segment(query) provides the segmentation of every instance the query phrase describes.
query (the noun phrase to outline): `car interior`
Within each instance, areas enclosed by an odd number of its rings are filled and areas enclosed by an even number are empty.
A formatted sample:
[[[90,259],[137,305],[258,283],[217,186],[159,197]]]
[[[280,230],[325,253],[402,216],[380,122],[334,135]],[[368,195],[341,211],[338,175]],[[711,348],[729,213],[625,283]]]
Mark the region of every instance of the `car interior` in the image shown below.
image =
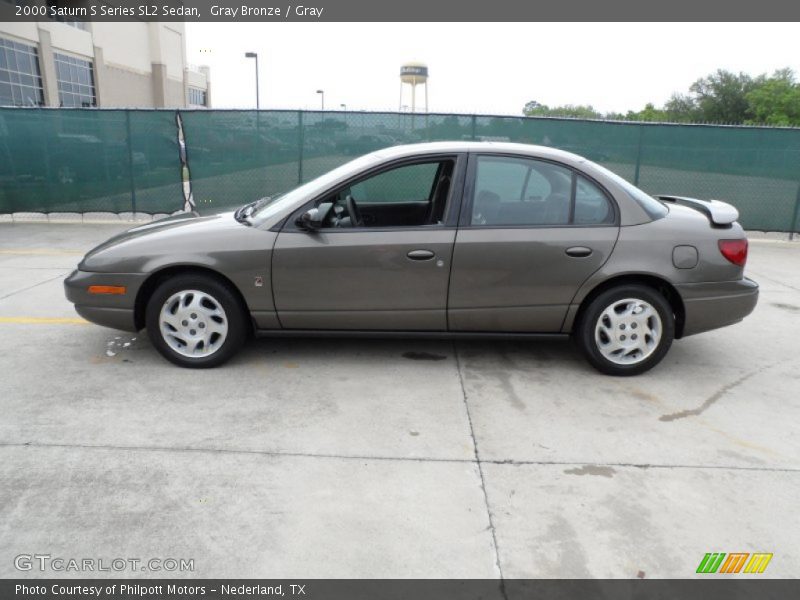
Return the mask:
[[[614,212],[603,191],[587,179],[564,167],[543,161],[497,157],[480,157],[477,169],[471,224],[481,226],[557,226],[571,224],[601,224],[614,222]],[[316,205],[321,228],[390,227],[436,226],[444,223],[456,160],[444,159],[402,165],[361,179],[333,192]],[[574,210],[571,215],[573,189],[575,196]]]
[[[577,176],[575,191],[575,211],[571,222],[570,209],[573,187],[573,173],[565,168],[542,161],[482,158],[476,176],[476,190],[472,213],[472,224],[486,226],[530,225],[535,226],[607,223],[613,220],[614,214],[604,193],[583,177]]]
[[[544,198],[536,196],[530,196],[521,201],[504,201],[498,194],[488,190],[480,190],[476,197],[474,212],[473,224],[482,225],[546,224],[568,224],[570,198],[569,193],[557,192],[549,194]]]
[[[569,219],[572,179],[571,173],[565,169],[534,161],[506,161],[490,159],[479,163],[476,179],[476,192],[473,210],[472,225],[555,224],[567,224]]]
[[[448,201],[455,161],[447,159],[438,161],[406,165],[386,171],[349,185],[321,201],[317,207],[321,214],[323,228],[435,226],[443,224]]]

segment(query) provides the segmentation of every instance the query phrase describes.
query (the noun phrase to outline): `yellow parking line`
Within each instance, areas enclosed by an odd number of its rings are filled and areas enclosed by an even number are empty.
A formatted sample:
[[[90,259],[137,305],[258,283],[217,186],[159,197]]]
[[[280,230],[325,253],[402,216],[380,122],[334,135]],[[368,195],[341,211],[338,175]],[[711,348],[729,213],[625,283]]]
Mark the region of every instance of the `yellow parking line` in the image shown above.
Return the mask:
[[[0,249],[0,255],[81,255],[85,253],[77,250],[46,249],[41,249],[34,248],[30,249]]]
[[[86,320],[79,318],[57,318],[35,317],[0,317],[0,324],[57,324],[80,325],[85,325],[90,324]]]

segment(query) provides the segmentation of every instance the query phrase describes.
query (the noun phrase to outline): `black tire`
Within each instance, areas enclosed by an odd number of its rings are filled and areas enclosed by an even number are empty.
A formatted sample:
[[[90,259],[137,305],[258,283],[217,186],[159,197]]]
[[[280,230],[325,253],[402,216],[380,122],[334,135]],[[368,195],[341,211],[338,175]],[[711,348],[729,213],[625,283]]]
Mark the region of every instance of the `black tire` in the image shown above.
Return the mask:
[[[662,360],[668,351],[674,338],[675,328],[675,319],[671,306],[660,292],[646,285],[628,284],[612,288],[601,293],[589,303],[576,326],[573,337],[590,364],[601,372],[611,375],[628,376],[640,374],[652,368]],[[655,309],[661,322],[661,336],[647,356],[636,361],[626,364],[619,364],[606,357],[601,350],[595,334],[599,319],[606,309],[625,299],[633,299],[645,301]],[[628,333],[620,330],[619,335],[639,335],[632,329],[627,329]],[[628,354],[635,361],[637,356],[641,356],[645,353],[641,351]],[[600,334],[601,340],[607,338],[602,330]],[[627,354],[621,350],[621,355]],[[624,323],[618,327],[623,328]]]
[[[173,363],[182,367],[195,368],[211,368],[221,365],[231,358],[241,347],[247,338],[249,330],[246,310],[235,293],[226,284],[211,276],[200,274],[185,274],[171,277],[162,282],[151,295],[146,307],[146,328],[151,341],[160,354]],[[185,356],[174,349],[166,339],[160,324],[161,311],[167,301],[176,294],[189,290],[195,290],[207,294],[223,308],[227,331],[223,340],[216,349],[203,356]]]

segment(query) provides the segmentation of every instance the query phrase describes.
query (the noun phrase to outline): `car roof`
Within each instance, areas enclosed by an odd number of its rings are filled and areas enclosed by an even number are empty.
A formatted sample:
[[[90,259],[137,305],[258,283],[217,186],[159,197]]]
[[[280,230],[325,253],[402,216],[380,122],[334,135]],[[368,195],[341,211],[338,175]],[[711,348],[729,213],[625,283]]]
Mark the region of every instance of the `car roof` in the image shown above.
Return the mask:
[[[498,154],[522,154],[562,161],[570,163],[579,163],[586,162],[585,158],[569,152],[550,147],[537,145],[506,142],[484,141],[441,141],[393,146],[376,151],[372,153],[376,158],[387,159],[446,152],[484,152]]]

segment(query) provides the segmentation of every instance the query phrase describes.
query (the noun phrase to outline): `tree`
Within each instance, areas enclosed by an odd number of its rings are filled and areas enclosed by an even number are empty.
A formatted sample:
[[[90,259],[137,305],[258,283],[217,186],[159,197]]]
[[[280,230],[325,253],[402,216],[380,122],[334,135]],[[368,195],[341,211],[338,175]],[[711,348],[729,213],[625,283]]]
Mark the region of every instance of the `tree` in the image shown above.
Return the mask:
[[[664,110],[667,121],[674,122],[694,122],[701,119],[700,111],[695,100],[691,96],[679,93],[673,93],[669,100],[665,103]]]
[[[655,122],[672,122],[685,123],[710,122],[740,124],[762,124],[782,126],[800,126],[800,85],[791,69],[787,68],[776,71],[770,77],[765,74],[754,77],[742,72],[737,74],[722,69],[697,80],[690,86],[689,94],[674,92],[661,109],[650,102],[644,108],[638,111],[629,110],[626,114],[611,112],[602,115],[590,105],[567,105],[551,108],[536,101],[528,102],[523,109],[525,116],[551,116],[596,119],[631,120]]]
[[[763,77],[755,80],[745,73],[736,74],[719,68],[716,72],[694,82],[690,87],[690,92],[694,93],[696,103],[700,110],[700,115],[703,120],[713,122],[743,123],[752,117],[747,97],[748,93],[761,83]]]
[[[787,68],[775,72],[771,77],[763,79],[761,83],[749,92],[746,97],[752,117],[752,122],[782,126],[800,126],[800,84],[796,82],[794,72]]]
[[[643,109],[637,112],[631,111],[628,112],[627,117],[630,120],[646,121],[655,122],[659,122],[667,120],[666,114],[662,109],[657,109],[653,103],[647,103]]]
[[[534,113],[542,109],[547,110],[549,108],[545,105],[543,105],[537,101],[533,100],[527,102],[523,108],[523,115],[529,116]]]
[[[527,102],[523,109],[523,115],[528,116],[553,117],[564,117],[586,119],[598,119],[603,116],[590,105],[574,105],[568,104],[563,106],[551,108],[534,100]]]

